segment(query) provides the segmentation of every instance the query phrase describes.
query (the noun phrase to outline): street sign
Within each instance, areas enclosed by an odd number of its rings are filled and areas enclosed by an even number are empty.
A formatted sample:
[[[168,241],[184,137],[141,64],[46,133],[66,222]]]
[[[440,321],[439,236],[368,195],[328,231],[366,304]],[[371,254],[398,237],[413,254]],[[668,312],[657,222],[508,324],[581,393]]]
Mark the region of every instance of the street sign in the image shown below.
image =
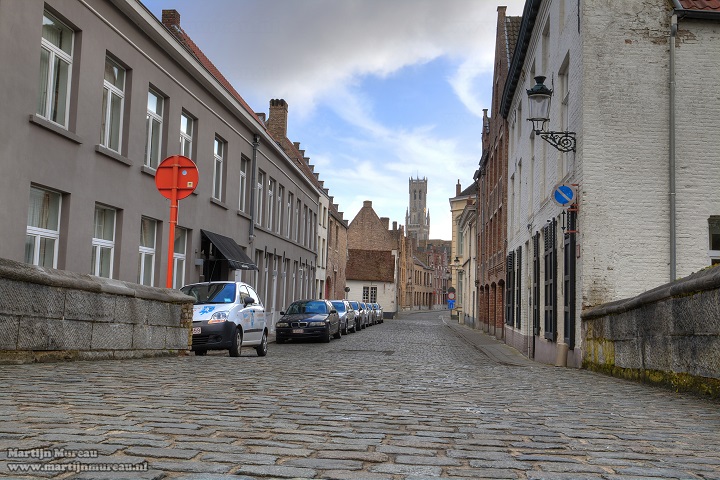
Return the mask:
[[[454,309],[455,304],[455,300],[449,299],[448,302],[448,307],[450,310]]]
[[[565,184],[560,184],[554,189],[552,197],[555,202],[559,205],[564,207],[565,206],[575,202],[576,198],[576,194],[575,190],[572,186]]]
[[[175,232],[178,216],[178,200],[183,199],[190,195],[197,187],[199,175],[197,167],[191,159],[180,155],[174,155],[163,160],[158,167],[155,174],[155,183],[160,194],[171,201],[168,241],[168,259],[166,287],[172,289],[173,273]]]
[[[450,300],[454,300],[455,298],[455,294],[454,292],[450,292],[449,294],[448,292],[448,299]]]

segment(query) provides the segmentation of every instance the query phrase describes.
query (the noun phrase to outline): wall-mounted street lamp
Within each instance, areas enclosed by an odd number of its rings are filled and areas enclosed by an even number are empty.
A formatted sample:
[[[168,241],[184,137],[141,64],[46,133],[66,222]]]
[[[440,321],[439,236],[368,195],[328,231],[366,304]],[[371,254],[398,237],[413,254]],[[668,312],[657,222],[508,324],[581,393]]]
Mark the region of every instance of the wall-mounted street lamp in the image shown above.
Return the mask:
[[[575,132],[563,131],[545,131],[545,125],[549,120],[550,103],[553,91],[547,88],[544,84],[546,77],[542,76],[534,77],[536,84],[533,88],[527,91],[529,102],[529,115],[528,120],[532,121],[535,134],[540,136],[557,149],[562,152],[576,151],[576,145]]]

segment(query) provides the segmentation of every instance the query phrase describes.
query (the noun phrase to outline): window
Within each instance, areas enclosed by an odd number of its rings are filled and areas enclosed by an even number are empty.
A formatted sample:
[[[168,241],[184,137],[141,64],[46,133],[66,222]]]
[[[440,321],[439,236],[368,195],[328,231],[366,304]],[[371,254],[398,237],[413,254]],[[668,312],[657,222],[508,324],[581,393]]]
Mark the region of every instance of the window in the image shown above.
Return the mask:
[[[151,168],[156,169],[160,162],[162,133],[164,98],[153,90],[149,90],[148,95],[146,130],[145,165]]]
[[[522,261],[522,247],[518,246],[516,253],[516,257],[515,294],[514,296],[516,313],[515,311],[515,327],[519,329],[521,328],[521,295],[522,297],[521,287],[522,269],[521,271]]]
[[[26,243],[25,250],[25,263],[51,268],[57,268],[61,195],[58,193],[31,187],[28,214]]]
[[[184,286],[184,280],[186,260],[187,242],[187,230],[176,226],[175,233],[173,261],[173,270],[174,274],[173,283],[173,288],[177,289]]]
[[[101,127],[101,138],[100,143],[107,148],[120,153],[120,145],[121,139],[124,102],[125,70],[110,58],[106,57],[103,87],[103,97]]]
[[[265,199],[264,192],[265,177],[265,173],[261,171],[258,172],[257,193],[256,202],[255,223],[259,225],[263,225],[263,218],[264,206],[263,204]]]
[[[286,227],[285,235],[288,239],[291,237],[292,225],[292,208],[294,197],[292,193],[288,192],[286,215],[285,222],[286,220]]]
[[[247,204],[248,188],[248,173],[250,162],[245,156],[241,157],[240,174],[239,197],[239,210],[243,212],[247,212],[246,208]]]
[[[222,200],[223,166],[225,154],[226,146],[225,142],[223,140],[216,136],[214,142],[214,158],[213,181],[213,199]]]
[[[45,11],[43,17],[41,48],[39,91],[37,110],[38,115],[63,127],[67,128],[68,116],[68,106],[70,86],[74,32],[47,11]]]
[[[282,225],[282,207],[284,196],[284,188],[281,184],[278,188],[278,192],[276,200],[276,232],[281,235]]]
[[[715,265],[720,264],[720,216],[711,216],[708,221],[709,227],[709,253],[711,260],[711,265]]]
[[[299,199],[296,201],[295,214],[295,220],[294,224],[295,232],[295,241],[299,243],[300,241],[300,233],[301,229],[300,218],[300,212],[301,202]]]
[[[363,303],[377,303],[377,286],[369,286],[371,287],[363,286]]]
[[[115,231],[116,211],[113,209],[100,206],[96,206],[95,210],[94,227],[94,234],[92,242],[91,274],[102,277],[112,278],[113,270],[113,264]]]
[[[515,251],[510,251],[507,256],[506,261],[506,281],[505,285],[506,291],[506,298],[505,305],[506,311],[505,324],[512,326],[514,323],[515,308],[514,310],[515,295]]]
[[[554,218],[552,222],[543,228],[544,244],[544,324],[545,338],[551,341],[555,341],[556,337],[556,307],[557,285],[556,281],[557,269],[556,225],[558,224]]]
[[[141,220],[141,235],[139,250],[138,279],[138,283],[142,285],[153,286],[154,275],[155,253],[157,222],[149,218],[143,217]]]
[[[194,129],[194,120],[186,114],[182,112],[181,116],[180,139],[180,155],[182,155],[192,159],[192,145]]]
[[[275,197],[276,181],[271,178],[268,184],[268,199],[267,206],[268,204],[267,213],[267,226],[268,230],[272,231],[273,227],[275,207]]]

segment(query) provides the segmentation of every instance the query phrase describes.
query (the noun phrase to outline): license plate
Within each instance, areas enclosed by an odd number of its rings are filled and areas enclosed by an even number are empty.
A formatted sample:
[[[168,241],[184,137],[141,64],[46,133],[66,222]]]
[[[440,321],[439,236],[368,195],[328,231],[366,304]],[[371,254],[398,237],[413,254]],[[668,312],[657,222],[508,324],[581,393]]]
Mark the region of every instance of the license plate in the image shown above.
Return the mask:
[[[201,327],[193,327],[192,329],[192,333],[193,335],[200,334],[201,332]]]
[[[300,334],[304,333],[304,329],[293,329],[292,332],[294,334]]]

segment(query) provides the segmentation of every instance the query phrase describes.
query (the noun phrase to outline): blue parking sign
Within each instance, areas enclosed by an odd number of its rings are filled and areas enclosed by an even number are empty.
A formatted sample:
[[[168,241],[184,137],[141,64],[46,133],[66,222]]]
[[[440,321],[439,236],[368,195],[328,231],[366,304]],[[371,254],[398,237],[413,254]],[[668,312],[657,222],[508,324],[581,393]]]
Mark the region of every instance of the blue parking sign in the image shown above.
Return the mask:
[[[455,300],[453,299],[447,301],[448,303],[448,308],[452,310],[453,308],[454,310]]]

